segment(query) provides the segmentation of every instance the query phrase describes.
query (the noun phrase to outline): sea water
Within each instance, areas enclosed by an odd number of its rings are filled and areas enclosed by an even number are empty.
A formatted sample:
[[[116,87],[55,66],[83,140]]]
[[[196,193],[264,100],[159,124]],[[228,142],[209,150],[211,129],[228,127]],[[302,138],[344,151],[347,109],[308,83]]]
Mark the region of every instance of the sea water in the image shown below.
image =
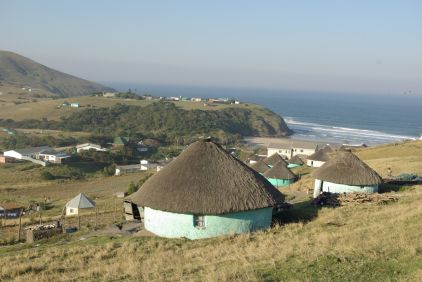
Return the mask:
[[[364,143],[369,145],[394,142],[406,139],[417,139],[422,132],[422,96],[399,93],[395,95],[339,93],[307,92],[280,90],[204,87],[192,86],[173,86],[145,85],[108,83],[121,91],[125,91],[130,88],[138,93],[143,94],[147,93],[156,96],[218,97],[226,97],[236,99],[246,103],[257,103],[265,106],[283,117],[289,127],[295,132],[293,137],[299,139],[333,141],[351,144],[357,144]]]

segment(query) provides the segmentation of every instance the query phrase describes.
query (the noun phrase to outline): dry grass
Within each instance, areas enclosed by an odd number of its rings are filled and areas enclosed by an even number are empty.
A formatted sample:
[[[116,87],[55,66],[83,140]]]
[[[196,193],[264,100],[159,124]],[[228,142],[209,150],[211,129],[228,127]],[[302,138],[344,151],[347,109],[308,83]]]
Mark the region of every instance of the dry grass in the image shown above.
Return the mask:
[[[65,237],[36,246],[23,244],[4,247],[0,247],[0,280],[28,281],[99,280],[114,281],[118,280],[141,281],[263,281],[422,281],[422,185],[399,193],[398,201],[384,205],[366,204],[347,206],[336,208],[314,208],[302,201],[307,197],[302,195],[290,212],[283,215],[282,220],[288,224],[263,232],[192,241],[182,239],[99,237],[81,241],[74,237]],[[20,181],[14,197],[40,197],[45,192],[62,204],[65,198],[82,191],[95,194],[106,202],[115,187],[125,187],[131,179],[136,180],[138,176],[130,176],[93,179],[88,181],[68,183],[61,185],[40,183],[26,184]],[[407,143],[360,150],[357,154],[380,174],[387,163],[392,163],[393,172],[418,172],[422,163],[422,142]],[[311,168],[302,167],[292,169],[296,173],[302,175],[302,180],[281,190],[289,190],[292,195],[299,195],[298,190],[306,191],[314,183],[310,176]]]
[[[387,170],[389,166],[392,169],[393,175],[398,175],[402,173],[413,173],[422,175],[422,141],[414,141],[412,142],[406,142],[395,145],[395,144],[384,145],[371,148],[358,150],[355,154],[358,156],[374,169],[382,176],[387,178]]]
[[[246,281],[267,280],[274,281],[285,280],[308,281],[314,280],[335,281],[343,280],[356,281],[385,281],[390,280],[415,281],[422,278],[420,270],[422,266],[422,231],[420,218],[422,214],[422,190],[419,186],[417,190],[405,192],[399,202],[388,205],[365,205],[333,209],[327,208],[319,210],[317,218],[307,224],[293,223],[264,232],[196,241],[177,239],[143,238],[120,238],[101,237],[82,242],[65,240],[36,247],[25,245],[0,249],[0,279],[20,281],[65,280],[76,280],[191,281],[214,281],[221,280]]]

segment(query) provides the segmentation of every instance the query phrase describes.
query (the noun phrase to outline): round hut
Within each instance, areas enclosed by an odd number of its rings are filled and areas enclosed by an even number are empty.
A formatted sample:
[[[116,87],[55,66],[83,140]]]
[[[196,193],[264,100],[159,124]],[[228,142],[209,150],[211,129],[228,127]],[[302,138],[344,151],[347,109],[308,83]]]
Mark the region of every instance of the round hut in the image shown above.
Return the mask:
[[[263,174],[268,170],[271,168],[268,165],[262,161],[259,161],[250,166],[251,168],[260,173]]]
[[[269,182],[275,186],[285,186],[290,184],[296,181],[297,180],[297,176],[288,168],[284,162],[279,162],[276,164],[271,168],[263,174],[269,181]]]
[[[292,168],[302,166],[304,165],[304,163],[301,158],[297,155],[294,156],[288,160],[288,168]]]
[[[314,167],[321,167],[324,163],[330,159],[330,155],[335,151],[329,146],[325,146],[325,147],[317,151],[313,154],[308,157],[307,160],[307,166]]]
[[[378,192],[378,187],[382,182],[382,178],[372,169],[351,152],[345,151],[340,151],[335,155],[322,166],[314,171],[312,175],[315,179],[314,193],[314,197],[317,197],[321,192],[342,193],[357,192],[374,193]]]
[[[269,157],[266,158],[262,161],[270,167],[272,167],[278,163],[278,162],[282,162],[287,166],[288,164],[284,159],[282,156],[277,153],[275,153]]]
[[[267,228],[271,225],[273,207],[284,201],[283,195],[260,174],[229,154],[218,145],[208,140],[201,140],[192,144],[187,148],[174,160],[146,181],[142,187],[130,197],[133,202],[139,206],[144,207],[144,225],[147,230],[159,236],[172,238],[183,237],[194,239],[213,237],[228,234],[234,234],[248,232]]]

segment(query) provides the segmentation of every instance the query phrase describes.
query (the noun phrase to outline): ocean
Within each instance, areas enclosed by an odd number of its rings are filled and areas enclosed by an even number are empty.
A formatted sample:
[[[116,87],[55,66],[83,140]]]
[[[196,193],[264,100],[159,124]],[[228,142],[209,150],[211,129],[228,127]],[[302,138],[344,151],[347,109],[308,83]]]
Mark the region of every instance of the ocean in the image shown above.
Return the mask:
[[[407,94],[387,95],[377,94],[354,94],[314,92],[306,92],[282,90],[270,90],[189,86],[140,85],[135,84],[107,83],[111,86],[121,91],[131,90],[141,94],[150,94],[156,96],[218,97],[226,97],[236,99],[246,103],[256,103],[267,107],[283,117],[290,128],[295,132],[292,137],[298,139],[320,141],[331,141],[350,144],[357,144],[364,143],[369,145],[389,143],[407,139],[417,139],[422,132],[422,96]]]

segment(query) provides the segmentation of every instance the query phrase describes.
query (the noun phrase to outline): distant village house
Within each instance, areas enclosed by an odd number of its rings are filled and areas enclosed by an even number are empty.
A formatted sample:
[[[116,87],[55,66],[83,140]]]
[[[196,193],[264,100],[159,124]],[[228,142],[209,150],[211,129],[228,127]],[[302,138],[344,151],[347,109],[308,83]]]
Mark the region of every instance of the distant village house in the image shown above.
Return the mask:
[[[77,153],[81,152],[82,151],[87,151],[91,150],[100,151],[107,151],[107,149],[105,148],[103,148],[99,145],[89,143],[85,143],[76,146]]]
[[[25,208],[21,205],[16,203],[4,203],[0,204],[0,217],[3,218],[16,218],[20,216],[24,209]]]

